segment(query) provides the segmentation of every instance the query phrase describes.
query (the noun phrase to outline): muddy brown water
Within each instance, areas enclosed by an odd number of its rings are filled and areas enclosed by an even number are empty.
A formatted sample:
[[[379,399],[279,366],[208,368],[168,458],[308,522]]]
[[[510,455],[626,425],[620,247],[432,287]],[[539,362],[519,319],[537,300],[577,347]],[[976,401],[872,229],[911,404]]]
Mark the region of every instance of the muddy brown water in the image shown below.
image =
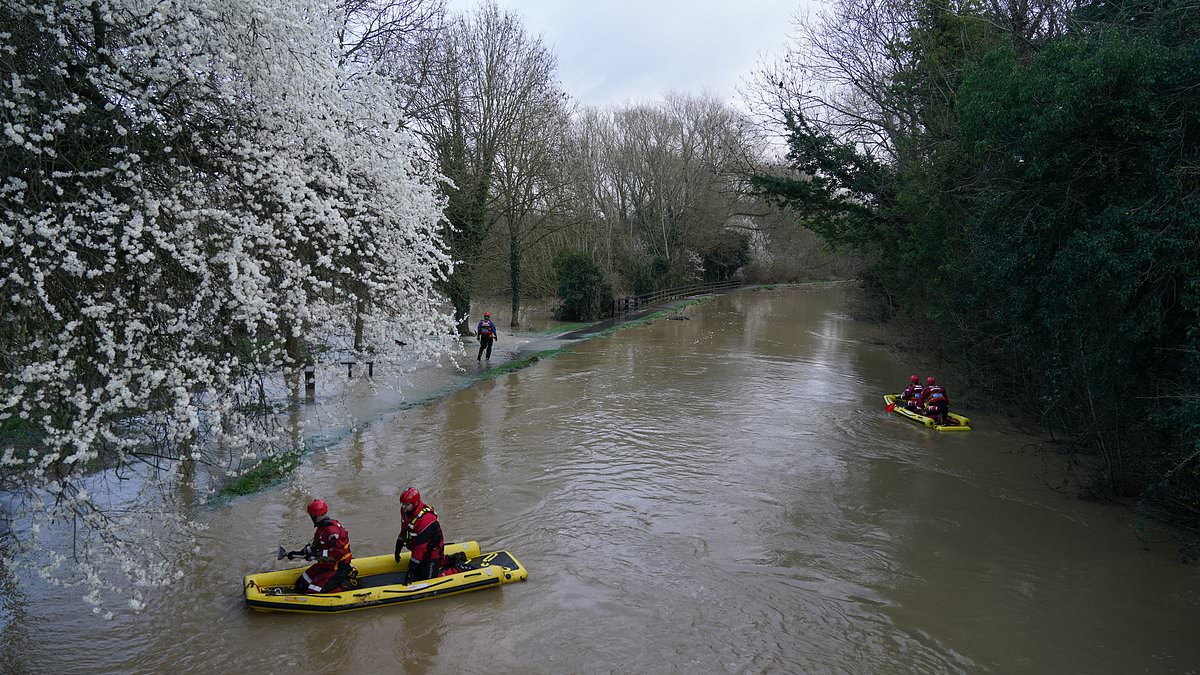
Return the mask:
[[[826,673],[1085,673],[1200,672],[1200,571],[1180,563],[1168,545],[1146,547],[1133,536],[1134,515],[1122,508],[1079,501],[1044,487],[1051,463],[1003,420],[970,411],[975,431],[940,435],[882,411],[881,393],[898,388],[910,372],[868,337],[868,329],[845,316],[853,288],[838,286],[733,293],[684,310],[688,320],[661,320],[570,346],[573,351],[363,426],[340,444],[312,455],[291,484],[201,512],[211,526],[198,554],[180,554],[188,581],[154,597],[146,611],[102,621],[70,593],[54,604],[25,599],[5,629],[2,664],[26,672],[415,673]],[[412,483],[438,508],[449,539],[477,539],[485,549],[507,549],[530,569],[529,582],[411,605],[324,616],[254,613],[241,604],[241,575],[280,567],[271,554],[279,543],[297,546],[312,534],[302,508],[312,494],[324,497],[350,531],[356,555],[390,552],[397,528],[396,496]]]

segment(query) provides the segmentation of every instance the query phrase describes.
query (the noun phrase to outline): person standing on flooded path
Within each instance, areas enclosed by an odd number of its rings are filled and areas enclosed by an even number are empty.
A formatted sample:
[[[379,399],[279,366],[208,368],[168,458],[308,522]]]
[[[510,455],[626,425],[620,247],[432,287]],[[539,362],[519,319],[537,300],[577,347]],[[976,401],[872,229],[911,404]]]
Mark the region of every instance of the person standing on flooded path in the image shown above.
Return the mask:
[[[481,360],[484,356],[486,351],[486,358],[490,361],[493,343],[498,340],[498,336],[495,324],[490,317],[490,312],[485,311],[483,315],[483,319],[478,323],[476,332],[479,343],[479,351],[477,355],[477,361]]]

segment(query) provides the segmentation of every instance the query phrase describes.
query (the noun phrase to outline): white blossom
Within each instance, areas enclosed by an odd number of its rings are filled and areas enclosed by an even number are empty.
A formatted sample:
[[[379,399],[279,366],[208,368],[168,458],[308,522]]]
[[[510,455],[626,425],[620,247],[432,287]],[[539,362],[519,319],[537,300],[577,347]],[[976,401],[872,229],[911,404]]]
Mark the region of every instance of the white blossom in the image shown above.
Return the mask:
[[[145,606],[144,590],[179,578],[171,554],[187,548],[200,524],[176,515],[176,484],[186,479],[203,493],[256,459],[284,447],[259,385],[286,367],[286,337],[328,334],[365,306],[364,339],[383,361],[403,336],[408,353],[432,359],[446,352],[453,323],[433,285],[453,268],[437,229],[443,205],[433,176],[417,158],[417,140],[403,127],[398,97],[385,79],[362,67],[350,73],[340,66],[336,5],[313,0],[62,0],[44,5],[2,3],[0,14],[0,145],[12,174],[0,177],[0,362],[0,489],[5,493],[3,553],[18,554],[48,580],[81,583],[99,615],[105,593],[126,593],[126,606],[136,612]]]

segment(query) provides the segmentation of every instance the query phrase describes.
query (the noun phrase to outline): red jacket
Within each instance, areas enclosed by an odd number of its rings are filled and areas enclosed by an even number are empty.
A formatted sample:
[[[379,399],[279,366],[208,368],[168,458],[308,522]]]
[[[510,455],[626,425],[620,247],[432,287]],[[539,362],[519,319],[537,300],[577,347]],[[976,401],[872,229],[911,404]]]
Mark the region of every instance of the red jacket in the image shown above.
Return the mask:
[[[335,567],[340,562],[349,562],[352,558],[348,532],[339,521],[326,517],[316,523],[317,529],[310,547],[313,553],[322,562],[332,563]]]
[[[945,389],[940,385],[933,385],[927,389],[924,403],[927,405],[931,405],[937,403],[944,403],[948,408],[949,404],[949,400]]]
[[[442,531],[435,512],[430,505],[422,503],[417,506],[412,517],[403,521],[400,536],[402,544],[412,550],[412,561],[427,562],[433,560],[442,560],[444,551],[444,541]]]

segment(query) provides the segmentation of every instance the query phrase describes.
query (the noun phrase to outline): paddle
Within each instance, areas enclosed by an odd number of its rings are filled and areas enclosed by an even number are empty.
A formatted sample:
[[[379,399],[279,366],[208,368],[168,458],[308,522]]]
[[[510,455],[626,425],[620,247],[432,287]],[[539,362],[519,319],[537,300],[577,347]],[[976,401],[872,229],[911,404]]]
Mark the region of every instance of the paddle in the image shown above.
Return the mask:
[[[893,398],[893,401],[887,404],[885,407],[886,412],[890,413],[894,411],[896,404],[895,400]]]
[[[283,546],[279,546],[277,553],[277,560],[281,560],[285,558],[291,560],[298,557],[307,560],[311,560],[312,558],[307,546],[303,549],[299,551],[287,551]]]

